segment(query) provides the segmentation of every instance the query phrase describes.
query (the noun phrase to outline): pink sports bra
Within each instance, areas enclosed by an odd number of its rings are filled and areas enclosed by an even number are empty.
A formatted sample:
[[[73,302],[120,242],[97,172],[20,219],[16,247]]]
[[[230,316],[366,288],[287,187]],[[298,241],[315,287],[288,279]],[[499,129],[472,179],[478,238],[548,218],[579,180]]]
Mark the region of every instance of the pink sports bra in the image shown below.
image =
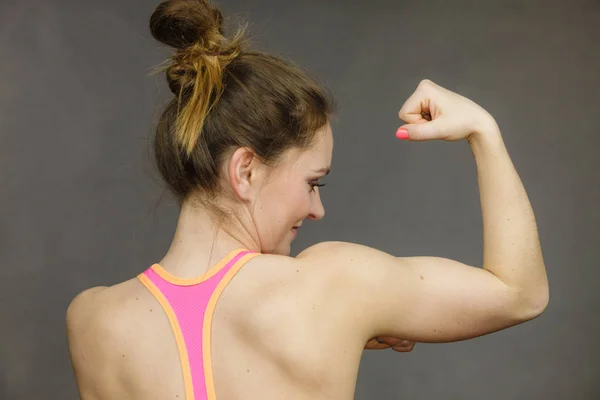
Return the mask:
[[[216,304],[223,290],[245,263],[261,253],[256,252],[245,249],[236,249],[230,253],[217,264],[201,276],[196,278],[184,279],[173,276],[165,270],[158,263],[153,265],[137,277],[155,297],[161,305],[169,319],[177,343],[183,374],[186,400],[215,400],[215,393],[210,350],[211,336],[211,323]]]

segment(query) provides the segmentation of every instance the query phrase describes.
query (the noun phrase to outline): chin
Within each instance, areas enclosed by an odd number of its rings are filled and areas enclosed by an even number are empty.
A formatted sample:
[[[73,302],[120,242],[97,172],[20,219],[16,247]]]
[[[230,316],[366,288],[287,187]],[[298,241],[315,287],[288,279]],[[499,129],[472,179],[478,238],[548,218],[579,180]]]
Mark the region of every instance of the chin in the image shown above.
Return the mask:
[[[281,242],[279,245],[269,251],[267,251],[267,253],[276,255],[289,256],[291,252],[291,243]]]
[[[286,246],[288,247],[282,247],[278,248],[271,254],[274,254],[284,256],[289,256],[291,252],[290,246]]]
[[[286,233],[278,242],[274,241],[270,241],[266,243],[265,242],[261,243],[261,254],[269,254],[286,256],[290,256],[291,252],[291,246],[293,239],[293,237],[290,241],[290,235]]]

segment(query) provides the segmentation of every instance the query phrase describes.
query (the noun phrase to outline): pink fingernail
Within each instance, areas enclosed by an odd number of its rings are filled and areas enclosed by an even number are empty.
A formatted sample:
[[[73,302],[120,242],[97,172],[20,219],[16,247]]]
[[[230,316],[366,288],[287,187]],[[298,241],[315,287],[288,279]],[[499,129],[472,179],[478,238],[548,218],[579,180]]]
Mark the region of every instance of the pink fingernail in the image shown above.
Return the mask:
[[[405,140],[409,139],[408,131],[407,130],[403,128],[399,128],[396,133],[396,137],[402,140]]]

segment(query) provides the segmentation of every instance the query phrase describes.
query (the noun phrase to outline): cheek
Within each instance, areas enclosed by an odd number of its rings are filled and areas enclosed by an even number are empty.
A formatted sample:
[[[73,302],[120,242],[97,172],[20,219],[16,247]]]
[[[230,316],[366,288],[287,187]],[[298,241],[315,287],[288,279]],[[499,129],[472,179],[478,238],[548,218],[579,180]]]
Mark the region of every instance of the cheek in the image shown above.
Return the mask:
[[[300,185],[293,187],[287,185],[267,191],[263,192],[255,210],[255,216],[257,224],[263,235],[277,235],[287,230],[288,226],[299,222],[307,217],[311,206],[311,197],[310,188],[307,183],[305,188]]]
[[[291,224],[295,224],[307,217],[311,206],[311,194],[309,193],[310,187],[306,184],[306,188],[299,186],[293,187],[288,186],[277,193],[273,193],[266,201],[268,202],[262,210],[265,214],[266,219],[270,222],[275,230],[277,225],[282,229]]]
[[[310,210],[311,202],[311,193],[309,193],[310,188],[307,184],[307,189],[287,187],[283,189],[264,194],[257,203],[253,214],[258,232],[260,242],[263,252],[275,254],[289,255],[290,249],[290,244],[293,239],[291,231],[292,226],[306,218]]]
[[[300,219],[305,218],[310,209],[311,203],[311,198],[310,187],[306,184],[307,188],[296,189],[292,194],[291,191],[287,201],[289,205],[288,209]]]

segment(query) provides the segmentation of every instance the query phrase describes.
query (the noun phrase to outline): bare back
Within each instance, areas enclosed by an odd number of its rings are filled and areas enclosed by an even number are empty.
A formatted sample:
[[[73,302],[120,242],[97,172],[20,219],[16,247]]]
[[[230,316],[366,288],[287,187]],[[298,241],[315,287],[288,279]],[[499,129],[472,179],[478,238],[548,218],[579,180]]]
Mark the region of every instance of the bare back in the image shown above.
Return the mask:
[[[319,280],[316,268],[294,258],[270,255],[260,255],[246,263],[225,288],[216,305],[212,322],[211,355],[215,391],[218,399],[352,399],[364,340],[348,336],[343,324],[336,323],[335,309],[326,303],[327,279]],[[157,300],[137,278],[107,288],[95,288],[81,294],[68,311],[71,316],[69,340],[75,370],[82,399],[163,399],[186,398],[180,353],[167,315]]]
[[[525,291],[509,285],[489,271],[439,257],[396,257],[366,246],[341,242],[324,242],[308,248],[295,258],[272,255],[260,255],[247,262],[225,288],[215,307],[211,330],[212,371],[216,396],[220,400],[235,399],[352,399],[360,360],[365,343],[374,336],[393,336],[417,342],[448,342],[469,339],[516,325],[540,316],[548,303],[542,291]],[[154,297],[136,278],[109,288],[97,288],[84,292],[74,300],[67,313],[69,344],[82,400],[123,398],[134,399],[159,399],[186,398],[184,381],[178,349],[169,320]]]

